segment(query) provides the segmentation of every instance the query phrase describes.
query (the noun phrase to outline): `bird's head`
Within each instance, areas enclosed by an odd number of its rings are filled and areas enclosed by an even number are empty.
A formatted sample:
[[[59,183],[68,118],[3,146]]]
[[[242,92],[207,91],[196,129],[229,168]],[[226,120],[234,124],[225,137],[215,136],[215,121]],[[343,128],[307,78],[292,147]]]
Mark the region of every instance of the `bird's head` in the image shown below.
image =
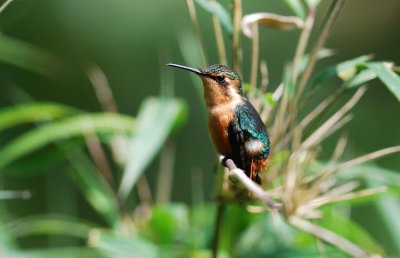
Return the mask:
[[[202,80],[204,88],[204,94],[207,105],[211,106],[225,103],[230,102],[236,100],[240,100],[243,96],[241,81],[239,75],[230,68],[224,65],[218,64],[211,65],[205,68],[194,68],[180,65],[176,64],[166,64],[170,66],[190,71],[198,75]]]

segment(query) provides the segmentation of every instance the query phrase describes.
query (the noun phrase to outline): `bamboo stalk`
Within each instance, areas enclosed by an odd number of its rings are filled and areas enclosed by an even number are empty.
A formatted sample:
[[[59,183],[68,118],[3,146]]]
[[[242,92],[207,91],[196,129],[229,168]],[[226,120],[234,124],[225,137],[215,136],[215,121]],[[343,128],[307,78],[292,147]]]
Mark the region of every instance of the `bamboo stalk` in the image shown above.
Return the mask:
[[[189,13],[193,28],[194,28],[195,34],[200,45],[201,59],[202,57],[203,66],[207,66],[208,62],[207,63],[207,58],[205,53],[205,49],[201,34],[200,28],[197,21],[197,18],[195,6],[193,0],[188,0],[186,1]]]
[[[345,0],[333,0],[328,10],[323,21],[319,36],[317,41],[313,49],[308,63],[302,77],[301,77],[296,94],[296,100],[300,97],[303,92],[306,85],[314,69],[316,63],[318,59],[318,54],[324,45],[332,29],[334,23],[344,5]]]
[[[233,15],[232,13],[233,19],[233,27],[232,44],[232,48],[233,54],[232,52],[233,61],[232,59],[233,64],[232,66],[235,71],[240,75],[241,75],[241,62],[240,41],[241,24],[242,16],[242,5],[241,0],[233,0]]]

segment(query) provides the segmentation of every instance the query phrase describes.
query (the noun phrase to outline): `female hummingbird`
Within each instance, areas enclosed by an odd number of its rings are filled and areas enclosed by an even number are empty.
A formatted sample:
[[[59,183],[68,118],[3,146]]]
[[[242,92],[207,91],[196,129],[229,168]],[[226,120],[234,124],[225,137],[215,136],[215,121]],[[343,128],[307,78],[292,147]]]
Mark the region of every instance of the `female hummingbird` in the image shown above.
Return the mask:
[[[209,133],[218,153],[224,156],[224,160],[232,159],[238,168],[243,169],[247,176],[257,183],[261,184],[261,180],[259,174],[267,168],[269,158],[270,146],[269,137],[265,126],[258,113],[249,101],[245,97],[242,88],[242,84],[239,75],[230,68],[224,65],[216,64],[203,68],[194,68],[171,63],[166,65],[194,72],[201,78],[204,88],[204,96],[208,113],[208,123]]]

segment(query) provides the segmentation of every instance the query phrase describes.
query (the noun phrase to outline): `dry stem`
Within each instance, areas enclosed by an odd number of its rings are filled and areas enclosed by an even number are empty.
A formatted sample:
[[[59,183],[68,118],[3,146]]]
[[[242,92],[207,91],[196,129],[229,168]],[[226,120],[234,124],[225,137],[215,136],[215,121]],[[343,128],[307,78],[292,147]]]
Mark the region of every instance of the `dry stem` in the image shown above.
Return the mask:
[[[250,192],[256,197],[261,200],[265,202],[266,205],[272,209],[279,210],[282,208],[282,205],[275,202],[260,186],[255,183],[248,177],[246,175],[241,169],[238,169],[234,162],[230,159],[226,160],[226,164],[229,170],[229,177],[233,177],[242,183],[245,187]]]

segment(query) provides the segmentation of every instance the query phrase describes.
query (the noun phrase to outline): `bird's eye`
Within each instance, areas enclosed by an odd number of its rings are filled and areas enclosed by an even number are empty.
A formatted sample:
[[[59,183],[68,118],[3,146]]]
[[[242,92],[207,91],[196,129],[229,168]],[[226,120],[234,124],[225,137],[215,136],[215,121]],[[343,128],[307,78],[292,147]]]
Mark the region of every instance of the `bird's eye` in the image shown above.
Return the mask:
[[[215,77],[216,79],[216,81],[220,82],[224,82],[225,80],[225,76],[224,75],[220,75]]]

